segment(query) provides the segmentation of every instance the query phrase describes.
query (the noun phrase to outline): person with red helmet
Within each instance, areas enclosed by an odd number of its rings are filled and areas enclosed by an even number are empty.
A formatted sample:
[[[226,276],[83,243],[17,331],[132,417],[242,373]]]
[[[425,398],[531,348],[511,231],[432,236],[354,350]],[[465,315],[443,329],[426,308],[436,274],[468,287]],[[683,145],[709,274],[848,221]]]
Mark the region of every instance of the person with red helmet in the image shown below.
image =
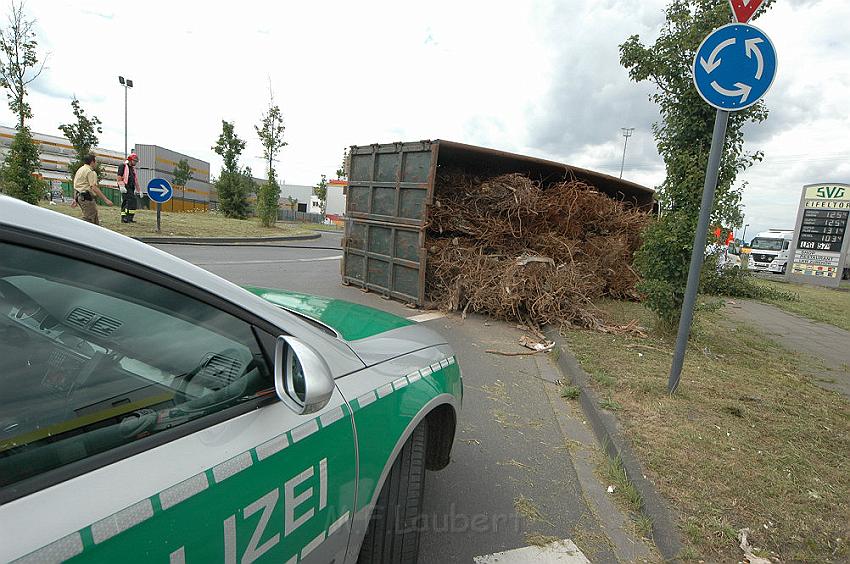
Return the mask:
[[[136,169],[136,165],[138,161],[138,155],[132,152],[123,164],[118,167],[117,183],[122,194],[121,215],[121,219],[122,223],[133,223],[138,205],[136,199],[141,197],[141,189],[138,180]]]

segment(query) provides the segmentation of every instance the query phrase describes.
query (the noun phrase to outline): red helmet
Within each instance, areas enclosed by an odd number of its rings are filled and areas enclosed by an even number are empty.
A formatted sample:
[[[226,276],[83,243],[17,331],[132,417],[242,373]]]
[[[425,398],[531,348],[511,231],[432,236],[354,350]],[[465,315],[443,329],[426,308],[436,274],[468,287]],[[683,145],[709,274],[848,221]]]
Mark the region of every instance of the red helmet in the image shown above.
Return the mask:
[[[133,160],[138,160],[138,155],[134,153],[133,153],[128,156],[128,161]]]

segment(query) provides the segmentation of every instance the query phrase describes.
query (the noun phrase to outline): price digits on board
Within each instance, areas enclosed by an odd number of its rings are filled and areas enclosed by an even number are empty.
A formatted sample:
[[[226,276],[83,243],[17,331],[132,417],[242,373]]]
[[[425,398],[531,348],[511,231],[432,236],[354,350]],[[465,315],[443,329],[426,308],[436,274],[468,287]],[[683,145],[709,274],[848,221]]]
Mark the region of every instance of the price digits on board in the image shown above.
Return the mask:
[[[807,209],[804,213],[802,225],[797,246],[798,249],[809,249],[832,252],[841,252],[848,218],[850,211],[835,211]]]

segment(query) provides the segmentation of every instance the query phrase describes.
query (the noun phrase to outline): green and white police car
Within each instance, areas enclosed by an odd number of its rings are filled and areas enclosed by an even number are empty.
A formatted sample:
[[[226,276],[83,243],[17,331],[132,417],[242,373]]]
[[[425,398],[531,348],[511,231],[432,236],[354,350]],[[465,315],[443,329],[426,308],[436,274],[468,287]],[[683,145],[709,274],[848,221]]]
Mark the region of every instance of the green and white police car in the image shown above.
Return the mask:
[[[0,196],[0,561],[185,562],[416,562],[419,545],[417,522],[423,495],[425,469],[439,470],[448,464],[462,397],[461,373],[453,352],[439,334],[404,319],[358,305],[275,290],[240,288],[210,273],[149,246],[79,220]]]

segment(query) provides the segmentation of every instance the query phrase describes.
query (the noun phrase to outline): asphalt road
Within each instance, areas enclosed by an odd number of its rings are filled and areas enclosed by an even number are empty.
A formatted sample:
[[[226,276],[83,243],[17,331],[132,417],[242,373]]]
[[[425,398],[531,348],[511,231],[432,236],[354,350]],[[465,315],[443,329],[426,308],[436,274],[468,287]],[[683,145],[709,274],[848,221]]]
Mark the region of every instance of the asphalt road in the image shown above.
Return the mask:
[[[419,562],[472,562],[474,557],[532,545],[535,534],[560,539],[572,538],[592,561],[617,560],[611,540],[595,514],[601,512],[596,505],[589,505],[587,492],[577,474],[565,426],[586,432],[580,414],[556,417],[557,386],[545,380],[552,380],[551,362],[544,356],[499,356],[485,350],[520,351],[516,341],[523,333],[513,326],[474,316],[463,320],[454,315],[423,322],[444,334],[455,349],[464,375],[465,395],[451,464],[441,472],[428,473],[423,514],[420,524],[423,532]],[[295,243],[289,247],[261,247],[156,245],[165,250],[239,284],[279,288],[349,300],[407,317],[423,313],[356,288],[340,285],[340,234],[325,234],[320,240]],[[601,511],[611,513],[611,506]]]

